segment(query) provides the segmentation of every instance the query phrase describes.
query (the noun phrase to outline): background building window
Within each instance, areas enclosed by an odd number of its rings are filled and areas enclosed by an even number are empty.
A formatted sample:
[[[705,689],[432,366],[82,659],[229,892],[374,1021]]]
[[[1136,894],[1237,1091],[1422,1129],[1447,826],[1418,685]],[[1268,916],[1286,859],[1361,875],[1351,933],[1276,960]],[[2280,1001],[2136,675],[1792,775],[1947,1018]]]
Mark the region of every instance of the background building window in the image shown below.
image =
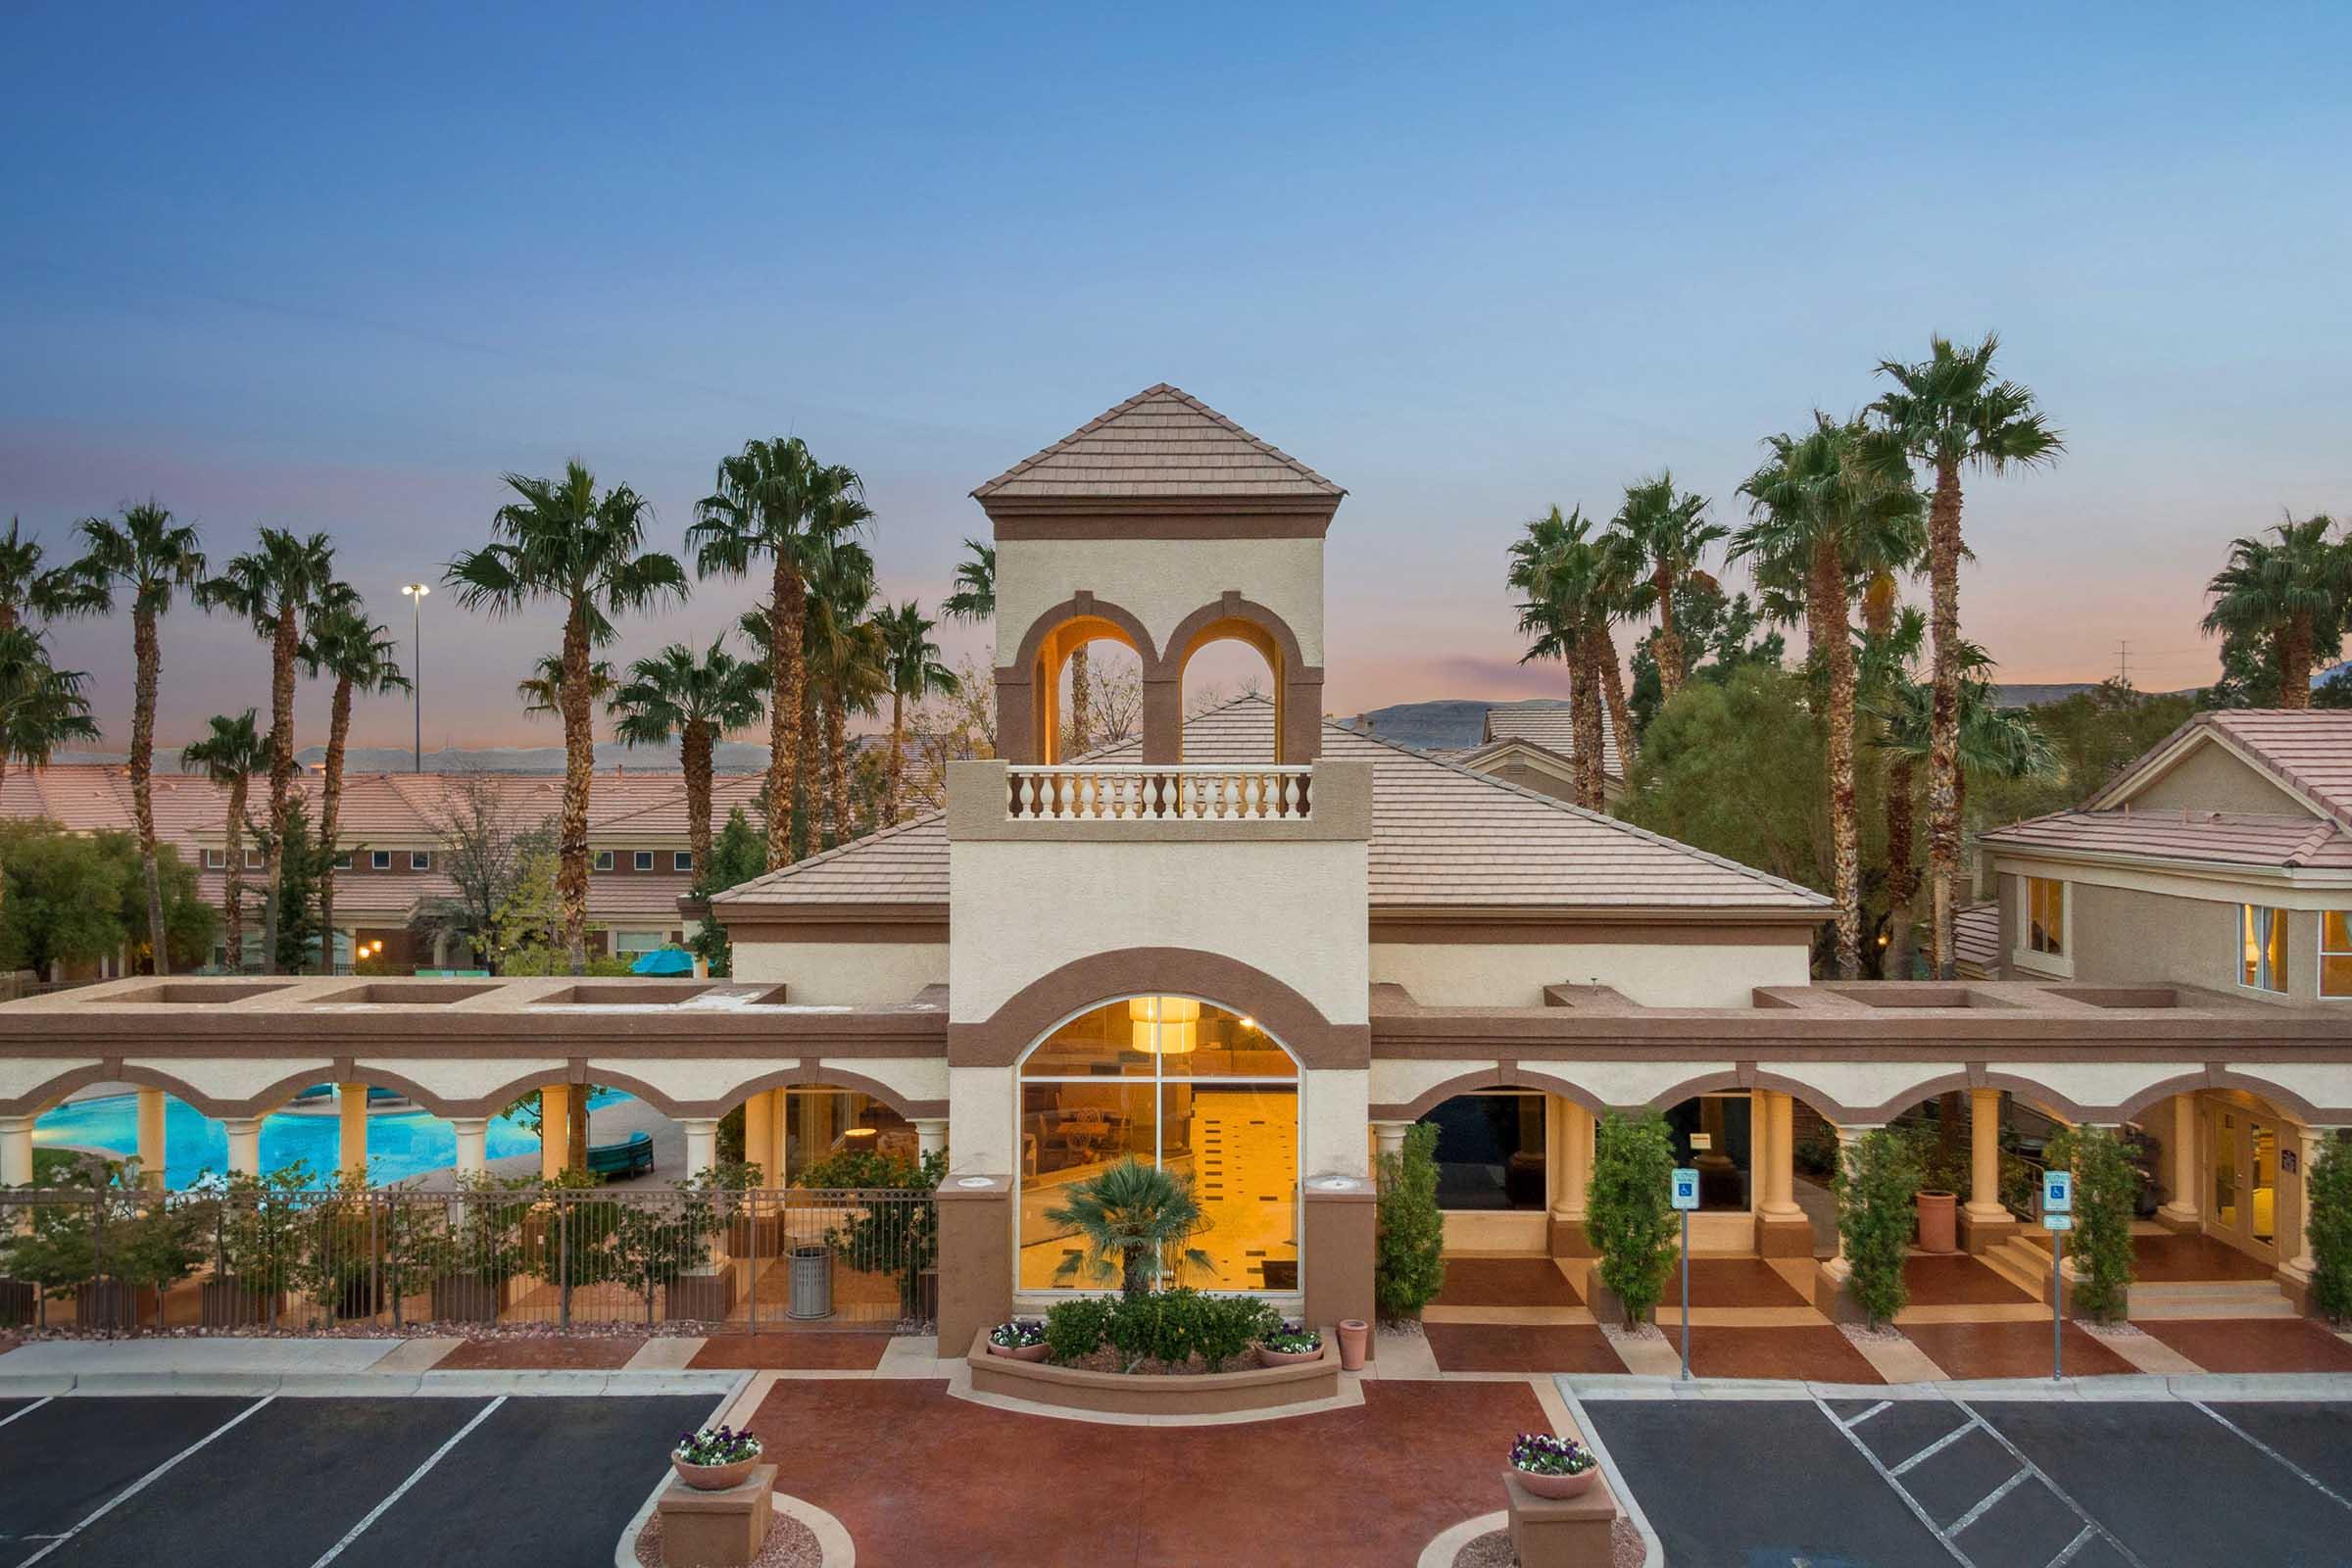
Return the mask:
[[[673,869],[678,872],[690,872],[694,870],[694,858],[691,851],[682,851],[673,853]]]
[[[633,858],[634,869],[638,871],[651,871],[654,867],[654,852],[648,851],[635,851]]]
[[[431,867],[431,854],[426,851],[412,851],[409,858],[410,869],[414,871],[428,871]]]
[[[2056,957],[2066,956],[2066,883],[2053,878],[2028,877],[2026,881],[2028,912],[2028,946],[2031,952]]]
[[[248,849],[243,852],[244,868],[250,870],[261,869],[266,866],[266,857],[262,851]]]
[[[2241,905],[2241,940],[2240,984],[2247,988],[2282,995],[2288,990],[2288,915],[2286,910],[2259,906]]]
[[[595,852],[594,869],[598,871],[612,871],[614,867],[614,852],[608,850]]]
[[[2352,912],[2332,910],[2322,913],[2321,920],[2319,994],[2327,998],[2352,999]]]
[[[370,854],[370,868],[381,871],[390,869],[392,865],[392,854],[388,851],[375,851]]]
[[[619,930],[613,934],[613,954],[619,957],[634,957],[665,947],[664,933],[658,931],[643,931]]]
[[[1542,1209],[1545,1204],[1545,1100],[1542,1094],[1498,1092],[1459,1096],[1442,1102],[1420,1120],[1439,1129],[1435,1155],[1439,1176],[1438,1200],[1442,1208],[1459,1210]]]
[[[204,866],[209,869],[224,869],[226,862],[225,851],[207,849],[204,853]]]
[[[340,870],[349,870],[353,868],[354,862],[354,855],[350,852],[344,852],[335,856],[333,859],[334,868]]]

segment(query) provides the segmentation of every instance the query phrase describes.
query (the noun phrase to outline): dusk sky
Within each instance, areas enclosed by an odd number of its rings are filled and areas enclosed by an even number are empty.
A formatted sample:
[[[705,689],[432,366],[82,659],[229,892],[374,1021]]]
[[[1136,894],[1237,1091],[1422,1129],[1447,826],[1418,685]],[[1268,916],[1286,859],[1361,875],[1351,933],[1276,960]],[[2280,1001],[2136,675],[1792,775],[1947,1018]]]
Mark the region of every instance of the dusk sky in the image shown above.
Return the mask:
[[[74,519],[153,494],[228,558],[264,523],[332,532],[344,573],[407,638],[400,586],[485,540],[503,470],[553,472],[571,455],[653,498],[659,543],[674,550],[718,459],[748,438],[794,433],[866,477],[886,592],[936,603],[964,537],[986,532],[971,487],[1149,383],[1173,381],[1349,489],[1329,538],[1329,708],[1561,692],[1557,666],[1519,667],[1502,553],[1521,521],[1555,502],[1608,514],[1626,482],[1668,465],[1730,523],[1761,436],[1868,402],[1878,360],[1921,356],[1931,331],[2004,334],[2003,368],[2037,391],[2071,449],[2055,470],[1972,487],[1962,615],[2011,682],[2100,678],[2127,638],[2143,687],[2198,685],[2217,665],[2194,624],[2229,537],[2314,511],[2352,511],[2352,7],[2082,6],[1852,7],[971,8],[962,15],[786,6],[342,7],[18,3],[0,15],[0,507],[62,553]],[[552,608],[502,623],[465,615],[444,589],[426,605],[425,744],[557,744],[557,725],[519,715],[512,685],[558,636]],[[214,710],[267,703],[266,651],[245,627],[182,608],[167,624],[162,743],[176,747]],[[61,628],[60,661],[91,671],[111,747],[127,736],[129,630],[124,620]],[[753,596],[713,582],[679,612],[629,627],[617,658],[717,629]],[[405,703],[365,705],[356,740],[406,744]],[[300,742],[323,740],[323,696],[310,694]]]

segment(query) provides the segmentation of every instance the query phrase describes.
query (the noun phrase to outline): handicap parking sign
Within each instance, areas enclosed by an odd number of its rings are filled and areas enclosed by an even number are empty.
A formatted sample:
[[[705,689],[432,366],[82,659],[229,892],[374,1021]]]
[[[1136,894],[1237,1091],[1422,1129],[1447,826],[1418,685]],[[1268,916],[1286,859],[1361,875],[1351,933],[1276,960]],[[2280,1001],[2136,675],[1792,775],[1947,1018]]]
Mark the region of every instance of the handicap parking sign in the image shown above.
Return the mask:
[[[1678,1168],[1673,1171],[1670,1191],[1672,1206],[1675,1210],[1695,1210],[1699,1205],[1699,1183],[1697,1170],[1693,1168]]]
[[[2042,1209],[2046,1213],[2069,1213],[2072,1208],[2073,1179],[2071,1171],[2045,1170],[2043,1177]]]

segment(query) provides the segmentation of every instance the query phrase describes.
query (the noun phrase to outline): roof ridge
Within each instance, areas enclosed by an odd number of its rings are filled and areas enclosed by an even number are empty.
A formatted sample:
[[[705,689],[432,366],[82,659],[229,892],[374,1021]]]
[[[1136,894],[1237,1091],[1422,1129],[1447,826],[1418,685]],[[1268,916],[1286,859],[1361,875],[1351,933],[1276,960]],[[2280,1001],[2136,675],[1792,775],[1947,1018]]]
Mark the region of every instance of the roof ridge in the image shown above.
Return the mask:
[[[1155,397],[1172,397],[1304,478],[1338,496],[1346,491],[1298,460],[1245,428],[1229,417],[1173,384],[1161,381],[1109,408],[1060,439],[1036,452],[969,492],[972,498],[981,499]]]
[[[852,851],[867,847],[944,818],[946,811],[935,809],[905,821],[858,836],[820,853],[768,870],[710,896],[712,904],[732,900],[736,895],[758,888],[775,884],[801,872],[840,858]]]

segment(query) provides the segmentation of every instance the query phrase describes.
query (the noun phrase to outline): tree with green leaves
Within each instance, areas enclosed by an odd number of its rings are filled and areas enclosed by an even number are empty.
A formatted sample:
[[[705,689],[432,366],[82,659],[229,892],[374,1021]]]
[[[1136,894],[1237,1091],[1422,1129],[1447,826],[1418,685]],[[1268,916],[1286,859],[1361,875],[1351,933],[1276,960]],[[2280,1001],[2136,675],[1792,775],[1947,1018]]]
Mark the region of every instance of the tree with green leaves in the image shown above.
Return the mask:
[[[396,662],[397,646],[385,626],[370,622],[357,591],[336,583],[322,598],[322,606],[307,629],[300,656],[308,675],[331,677],[333,683],[319,807],[318,842],[327,852],[318,882],[318,922],[328,934],[324,955],[326,968],[333,969],[332,937],[334,930],[335,851],[339,844],[340,810],[354,693],[379,697],[409,689],[410,683]]]
[[[609,705],[617,718],[615,736],[629,746],[663,746],[676,737],[685,785],[689,840],[697,871],[710,859],[712,844],[711,820],[715,743],[758,720],[764,708],[765,670],[728,652],[723,631],[700,657],[685,644],[673,644],[630,665],[627,679],[610,696]]]
[[[1376,1303],[1382,1316],[1391,1320],[1418,1318],[1424,1307],[1442,1292],[1446,1273],[1444,1216],[1437,1198],[1439,1175],[1434,1155],[1439,1135],[1436,1125],[1418,1121],[1406,1129],[1400,1151],[1380,1153],[1377,1164],[1377,1223],[1374,1282]]]
[[[1690,656],[1681,633],[1677,610],[1693,577],[1698,575],[1708,547],[1728,537],[1730,530],[1705,518],[1709,500],[1692,492],[1678,491],[1670,471],[1629,486],[1612,525],[1623,537],[1637,575],[1645,582],[1645,606],[1654,609],[1659,621],[1651,645],[1665,701],[1680,689],[1690,667]]]
[[[312,827],[310,813],[301,800],[294,800],[284,817],[283,842],[274,842],[266,825],[260,834],[266,853],[273,853],[281,870],[272,894],[278,907],[271,938],[277,943],[271,972],[298,973],[315,964],[324,971],[332,967],[332,933],[321,918],[320,889],[333,856]]]
[[[2227,564],[2206,585],[2213,602],[2201,624],[2206,635],[2220,634],[2268,649],[2277,673],[2278,707],[2295,710],[2312,706],[2311,674],[2320,650],[2338,647],[2352,602],[2352,543],[2335,537],[2333,520],[2324,513],[2299,521],[2290,514],[2264,536],[2234,538]]]
[[[593,770],[592,650],[614,640],[616,618],[684,601],[688,590],[684,571],[675,557],[644,549],[650,506],[625,484],[599,493],[593,473],[575,459],[560,480],[508,473],[503,480],[515,497],[494,514],[492,543],[455,558],[446,573],[465,608],[513,614],[541,599],[554,600],[564,612],[560,676],[555,692],[564,728],[565,776],[558,827],[565,953],[573,973],[585,973],[588,867],[587,820]]]
[[[196,528],[175,524],[172,514],[152,501],[124,508],[119,518],[86,517],[76,525],[84,553],[74,568],[84,610],[112,612],[118,592],[128,595],[134,651],[134,703],[127,770],[148,893],[150,942],[159,973],[168,972],[162,898],[156,872],[157,839],[152,800],[154,733],[160,676],[159,623],[180,592],[195,592],[208,567]]]
[[[561,652],[540,655],[531,665],[533,673],[516,683],[515,694],[526,715],[561,715],[563,711],[564,670]],[[607,703],[617,688],[618,678],[611,662],[592,661],[587,669],[590,704]]]
[[[965,557],[956,565],[954,577],[955,586],[942,603],[942,611],[949,618],[971,624],[992,620],[996,612],[996,549],[992,546],[967,538],[964,542]]]
[[[885,824],[895,824],[900,818],[906,745],[905,717],[908,702],[918,705],[931,696],[949,697],[956,690],[956,677],[942,662],[941,650],[929,637],[936,623],[921,613],[918,602],[910,601],[895,607],[886,607],[873,618],[880,640],[883,666],[891,699],[890,745],[882,814]]]
[[[1826,689],[1826,785],[1830,809],[1833,896],[1837,905],[1834,956],[1839,979],[1860,977],[1861,877],[1855,759],[1857,680],[1850,614],[1856,594],[1868,581],[1909,565],[1923,545],[1921,499],[1900,465],[1873,464],[1873,434],[1857,421],[1836,421],[1817,412],[1812,430],[1767,438],[1768,460],[1740,487],[1750,502],[1750,520],[1733,540],[1732,559],[1753,559],[1760,584],[1800,598],[1809,637],[1809,656]]]
[[[1591,810],[1604,809],[1601,720],[1604,654],[1607,618],[1614,613],[1609,550],[1578,508],[1564,515],[1555,505],[1543,516],[1529,521],[1509,551],[1508,586],[1520,596],[1518,629],[1532,640],[1520,662],[1555,658],[1568,665],[1577,804]]]
[[[762,558],[768,565],[765,649],[769,660],[768,861],[771,868],[792,859],[790,808],[800,785],[794,728],[801,716],[807,672],[804,628],[808,579],[824,570],[833,552],[873,517],[855,469],[819,463],[799,437],[747,442],[742,452],[720,462],[713,493],[701,501],[686,540],[700,574],[744,578]]]
[[[2063,1128],[2048,1140],[2043,1153],[2048,1168],[2073,1172],[2075,1192],[2074,1223],[2069,1250],[2076,1266],[2073,1314],[2099,1323],[2121,1322],[2127,1317],[2134,1260],[2132,1227],[2136,1212],[2140,1176],[2126,1147],[2113,1128],[2088,1125]]]
[[[1602,1285],[1620,1300],[1624,1327],[1635,1328],[1648,1320],[1662,1295],[1673,1262],[1680,1226],[1671,1204],[1669,1186],[1676,1161],[1672,1139],[1663,1115],[1653,1109],[1632,1116],[1610,1110],[1597,1121],[1592,1165],[1587,1192],[1587,1229],[1599,1254],[1598,1271]]]
[[[1066,1258],[1055,1278],[1087,1276],[1099,1281],[1118,1280],[1123,1297],[1132,1301],[1149,1293],[1156,1283],[1191,1267],[1214,1271],[1213,1259],[1191,1243],[1209,1227],[1189,1178],[1129,1156],[1093,1177],[1063,1187],[1061,1201],[1044,1211],[1049,1223],[1069,1228],[1084,1244],[1084,1251]]]
[[[45,549],[37,539],[23,537],[21,522],[13,516],[6,537],[0,539],[0,633],[28,621],[37,624],[65,616],[99,612],[109,608],[104,584],[75,564],[60,566],[45,566]]]
[[[263,841],[266,849],[265,972],[276,974],[280,950],[276,922],[283,906],[279,895],[285,867],[279,849],[287,842],[292,800],[296,676],[306,620],[314,618],[335,588],[332,542],[324,532],[302,537],[286,529],[261,527],[255,549],[231,559],[222,570],[199,584],[198,597],[207,607],[244,617],[270,648],[271,727],[270,732],[269,806]]]
[[[1850,1269],[1846,1287],[1873,1328],[1889,1323],[1908,1301],[1903,1264],[1915,1230],[1916,1199],[1923,1177],[1919,1144],[1903,1132],[1876,1127],[1845,1151],[1832,1181],[1843,1255]]]
[[[22,623],[0,631],[0,783],[12,761],[35,767],[46,763],[61,746],[99,739],[100,732],[83,693],[87,677],[83,671],[58,669],[52,662],[41,633]],[[159,947],[157,960],[161,965],[168,956]],[[159,919],[152,934],[162,936]]]
[[[2333,1324],[2352,1322],[2352,1148],[2339,1131],[2324,1139],[2319,1156],[2305,1175],[2306,1226],[2315,1266],[2311,1283],[2314,1310]]]
[[[1935,481],[1929,515],[1933,704],[1930,793],[1933,961],[1936,979],[1949,980],[1956,974],[1952,918],[1961,856],[1959,786],[1960,664],[1959,567],[1964,552],[1962,474],[1973,471],[2000,475],[2011,469],[2052,464],[2064,450],[2064,438],[2039,409],[2032,389],[1994,374],[1998,336],[1989,332],[1977,345],[1957,345],[1939,334],[1932,336],[1928,359],[1910,364],[1883,361],[1878,370],[1894,383],[1870,409],[1904,459],[1930,469]]]
[[[699,860],[689,898],[706,903],[715,895],[764,874],[766,835],[756,826],[742,806],[731,808],[727,821],[714,838],[709,859]],[[688,941],[689,949],[703,958],[713,977],[731,976],[731,946],[723,925],[713,917],[705,917]]]
[[[243,969],[245,905],[243,841],[248,827],[248,796],[252,779],[269,766],[269,746],[257,729],[257,710],[249,708],[238,716],[213,715],[205,738],[182,747],[178,762],[183,771],[202,770],[212,782],[227,790],[227,805],[224,826],[226,965],[233,971]]]
[[[869,617],[876,590],[874,562],[863,546],[845,542],[832,551],[821,567],[810,576],[805,630],[808,644],[805,659],[812,713],[821,718],[822,786],[809,788],[810,849],[833,848],[855,836],[849,794],[847,718],[852,714],[871,716],[888,685],[879,631]]]

